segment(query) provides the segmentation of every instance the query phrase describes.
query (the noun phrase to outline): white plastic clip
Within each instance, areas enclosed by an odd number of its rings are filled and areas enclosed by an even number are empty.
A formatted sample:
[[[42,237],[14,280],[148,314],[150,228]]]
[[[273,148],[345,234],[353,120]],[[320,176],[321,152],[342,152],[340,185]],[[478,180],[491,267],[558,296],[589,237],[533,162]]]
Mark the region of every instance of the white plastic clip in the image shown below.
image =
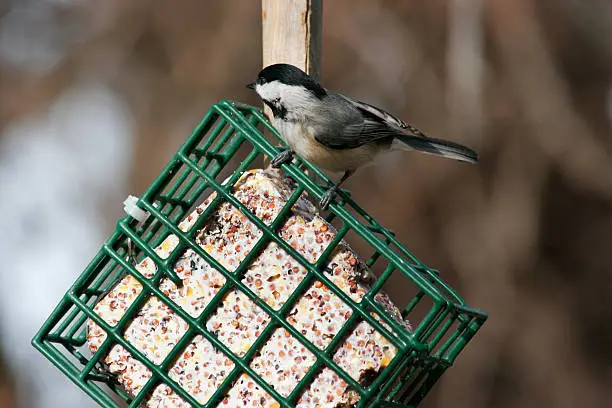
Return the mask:
[[[124,205],[124,210],[128,215],[142,223],[142,222],[146,221],[150,214],[147,211],[143,210],[137,206],[138,197],[130,195],[125,200],[123,203]]]

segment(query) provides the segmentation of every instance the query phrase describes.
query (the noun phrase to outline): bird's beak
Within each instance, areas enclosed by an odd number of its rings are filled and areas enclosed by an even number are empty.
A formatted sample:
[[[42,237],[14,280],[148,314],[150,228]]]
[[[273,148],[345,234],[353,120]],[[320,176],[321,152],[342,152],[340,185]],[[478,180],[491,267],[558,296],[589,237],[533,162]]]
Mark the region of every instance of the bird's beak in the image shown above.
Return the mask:
[[[250,89],[254,90],[256,85],[256,82],[252,82],[246,85],[246,87]]]

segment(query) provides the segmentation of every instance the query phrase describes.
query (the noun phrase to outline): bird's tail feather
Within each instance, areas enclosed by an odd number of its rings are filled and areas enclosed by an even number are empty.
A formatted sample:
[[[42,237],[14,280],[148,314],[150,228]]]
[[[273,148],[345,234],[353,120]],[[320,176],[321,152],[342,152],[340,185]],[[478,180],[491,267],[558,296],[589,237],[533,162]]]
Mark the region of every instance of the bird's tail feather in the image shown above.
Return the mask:
[[[396,141],[399,142],[399,148],[404,149],[413,150],[466,162],[473,163],[478,162],[478,156],[475,151],[459,144],[448,141],[420,136],[415,136],[401,135],[396,137]]]

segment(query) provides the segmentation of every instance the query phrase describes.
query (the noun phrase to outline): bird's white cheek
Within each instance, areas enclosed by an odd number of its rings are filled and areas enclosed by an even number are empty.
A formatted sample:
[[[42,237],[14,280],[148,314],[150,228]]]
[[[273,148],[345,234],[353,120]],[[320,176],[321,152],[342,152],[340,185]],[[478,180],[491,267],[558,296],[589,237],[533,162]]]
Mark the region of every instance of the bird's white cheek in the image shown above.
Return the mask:
[[[262,86],[258,84],[255,85],[255,90],[258,95],[263,99],[264,99],[264,94]]]
[[[271,101],[280,97],[281,90],[283,86],[276,81],[274,81],[270,83],[260,84],[256,84],[255,91],[259,94],[262,99],[266,100]]]

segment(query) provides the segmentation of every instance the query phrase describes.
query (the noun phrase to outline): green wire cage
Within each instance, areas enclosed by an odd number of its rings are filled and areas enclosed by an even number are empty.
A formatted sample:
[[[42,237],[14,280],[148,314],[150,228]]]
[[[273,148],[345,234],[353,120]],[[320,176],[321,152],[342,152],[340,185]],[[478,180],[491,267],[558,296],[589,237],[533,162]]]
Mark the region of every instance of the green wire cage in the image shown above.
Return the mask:
[[[406,407],[417,406],[486,320],[486,314],[472,308],[433,270],[424,265],[399,242],[391,231],[383,227],[355,203],[346,191],[341,191],[324,216],[327,222],[338,225],[337,234],[316,262],[310,262],[280,236],[278,230],[301,195],[320,200],[330,182],[318,168],[300,159],[281,168],[293,182],[294,191],[273,222],[265,224],[232,194],[232,187],[247,169],[262,167],[264,156],[273,157],[279,152],[263,133],[270,133],[279,140],[277,132],[258,108],[224,100],[213,105],[194,131],[157,178],[138,200],[137,207],[149,214],[145,221],[139,221],[128,215],[119,220],[115,231],[62,299],[33,340],[33,345],[77,385],[104,407],[142,406],[156,386],[163,383],[192,407],[222,407],[224,398],[241,375],[246,374],[282,407],[294,407],[304,391],[323,368],[331,369],[352,388],[358,397],[355,407]],[[230,271],[196,243],[196,233],[221,203],[229,203],[247,217],[263,234],[236,270]],[[288,321],[288,313],[315,280],[321,282],[350,308],[351,316],[324,349],[317,347]],[[289,395],[283,395],[251,367],[252,358],[277,328],[283,328],[317,358]],[[273,241],[308,272],[280,310],[272,308],[242,282],[242,278],[257,255]],[[234,354],[205,324],[231,289],[240,290],[269,316],[269,323],[244,355]],[[231,361],[233,367],[203,405],[169,375],[169,370],[195,336],[202,336]],[[154,362],[124,337],[126,329],[150,296],[155,296],[188,324],[187,331],[161,361]],[[190,249],[222,274],[225,281],[197,318],[188,313],[158,287],[163,278],[182,284],[173,267],[180,255]],[[398,350],[390,362],[368,381],[356,381],[334,362],[334,353],[359,321],[367,321]],[[372,255],[365,264],[378,275],[365,296],[357,303],[331,281],[325,269],[333,248],[343,239]],[[103,364],[113,345],[120,345],[150,371],[150,378],[136,396],[127,393]],[[94,311],[95,305],[125,276],[132,276],[143,288],[116,324],[110,325]],[[390,283],[407,289],[398,303],[402,317],[412,322],[411,330],[394,320],[374,298]],[[211,202],[188,232],[177,226],[201,201],[206,192],[213,193]],[[87,321],[93,321],[107,334],[98,350],[91,354],[87,344]],[[157,265],[154,275],[146,278],[134,265],[133,260],[148,257]],[[164,259],[154,249],[171,234],[178,238],[176,248]]]

